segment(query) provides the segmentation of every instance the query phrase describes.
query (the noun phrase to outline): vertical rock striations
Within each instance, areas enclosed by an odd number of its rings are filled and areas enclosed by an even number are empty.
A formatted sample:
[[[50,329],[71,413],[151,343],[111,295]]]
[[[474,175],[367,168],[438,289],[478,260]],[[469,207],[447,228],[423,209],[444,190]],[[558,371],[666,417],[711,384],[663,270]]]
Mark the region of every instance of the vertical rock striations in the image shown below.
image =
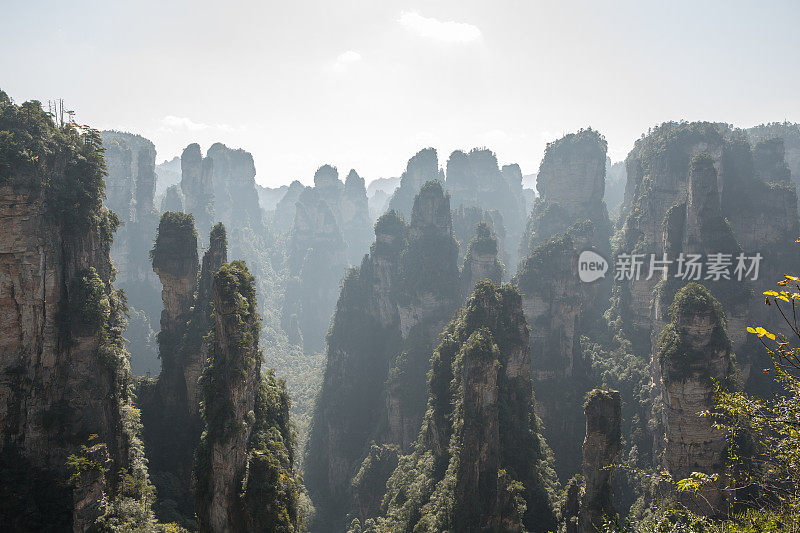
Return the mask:
[[[622,223],[618,252],[644,254],[648,259],[651,253],[660,258],[665,252],[666,216],[671,207],[686,197],[689,184],[689,169],[692,158],[701,153],[707,153],[714,163],[715,169],[719,170],[725,138],[719,125],[705,122],[685,123],[672,123],[661,124],[644,138],[637,140],[626,160],[627,178],[625,198],[620,219]],[[659,279],[657,275],[646,280],[647,275],[631,280],[624,280],[614,286],[614,315],[621,320],[620,326],[627,331],[636,353],[643,355],[650,352],[652,323],[651,306],[653,290]],[[725,194],[721,187],[716,189]]]
[[[594,389],[588,395],[584,407],[586,422],[586,435],[583,445],[583,455],[582,472],[585,484],[585,488],[580,507],[580,532],[585,533],[593,533],[602,530],[603,520],[608,517],[612,519],[615,515],[612,496],[611,481],[615,459],[620,449],[621,435],[620,431],[621,419],[621,404],[619,392]]]
[[[108,172],[106,180],[108,189],[105,205],[117,213],[121,223],[111,248],[111,259],[117,271],[115,283],[117,287],[125,291],[131,311],[132,318],[141,316],[140,324],[132,323],[125,336],[131,340],[129,349],[132,353],[131,361],[132,369],[139,374],[156,370],[157,360],[152,343],[145,342],[138,333],[143,329],[145,334],[152,335],[160,305],[158,280],[151,269],[147,255],[158,223],[158,216],[154,206],[156,180],[155,167],[155,148],[152,142],[138,135],[113,131],[102,131],[101,135]]]
[[[196,142],[185,148],[181,156],[181,179],[180,186],[183,194],[185,212],[192,214],[199,232],[202,236],[208,233],[215,217],[214,206],[213,159],[203,157],[200,147]]]
[[[603,200],[605,187],[605,167],[607,144],[604,138],[596,131],[589,128],[566,136],[548,144],[537,177],[537,189],[539,194],[529,219],[520,247],[520,261],[524,259],[533,247],[563,233],[575,223],[587,220],[593,224],[597,242],[591,243],[603,251],[607,251],[611,228],[606,207]]]
[[[380,493],[359,491],[366,486],[375,487],[382,484],[376,480],[379,461],[370,461],[374,466],[362,465],[372,439],[378,444],[395,444],[406,454],[415,437],[425,410],[426,376],[434,340],[457,305],[460,275],[457,264],[457,245],[452,235],[449,201],[438,182],[427,182],[415,198],[410,226],[393,210],[382,216],[375,225],[376,240],[359,268],[351,270],[345,278],[328,338],[327,364],[310,434],[306,463],[306,479],[318,510],[318,523],[335,530],[343,526],[347,507],[363,508]],[[351,482],[356,475],[370,483],[358,483],[354,504],[351,499]]]
[[[293,470],[294,455],[292,429],[289,422],[289,399],[282,381],[278,381],[271,372],[263,377],[261,371],[262,356],[258,346],[260,319],[256,310],[255,282],[243,262],[235,261],[220,268],[213,281],[214,321],[209,364],[203,374],[203,417],[206,427],[196,454],[195,467],[196,491],[196,509],[201,531],[217,532],[236,531],[296,531],[299,525],[298,497],[301,486]]]
[[[112,267],[109,257],[112,236],[119,222],[114,213],[103,207],[105,166],[100,136],[93,130],[80,130],[68,124],[56,124],[36,100],[17,106],[0,90],[0,248],[0,474],[0,522],[9,530],[79,530],[96,520],[100,528],[110,520],[129,521],[133,527],[145,527],[153,521],[146,495],[151,490],[138,436],[138,413],[131,405],[130,390],[131,377],[123,344],[125,301],[111,283]],[[95,502],[95,496],[105,498],[105,507]],[[139,511],[136,517],[126,512],[134,507]],[[124,492],[120,481],[132,483]],[[105,477],[100,468],[109,468]]]
[[[221,143],[215,143],[208,149],[206,157],[213,162],[212,183],[214,194],[214,220],[222,222],[227,228],[238,228],[250,226],[255,229],[260,229],[263,223],[255,180],[256,171],[252,155],[243,149],[232,149]]]
[[[499,287],[490,282],[480,282],[474,292],[444,331],[441,344],[433,354],[428,407],[413,453],[403,457],[387,483],[383,516],[378,519],[381,529],[404,531],[523,531],[549,531],[555,527],[555,517],[546,491],[542,465],[544,445],[535,422],[530,381],[528,335],[519,294],[510,286]]]
[[[531,328],[531,374],[537,395],[537,412],[544,424],[543,434],[551,443],[557,460],[556,467],[560,477],[565,480],[580,469],[580,442],[583,431],[583,414],[581,408],[585,391],[589,388],[589,365],[582,359],[580,335],[589,333],[594,303],[597,299],[598,283],[582,283],[577,275],[578,263],[578,243],[588,238],[576,232],[570,232],[555,239],[536,246],[522,263],[512,282],[518,286],[521,293],[524,313]]]
[[[138,393],[144,428],[143,435],[155,484],[163,498],[174,501],[178,512],[185,517],[194,516],[189,483],[191,476],[193,451],[199,439],[201,427],[195,392],[197,376],[192,369],[203,366],[204,356],[200,351],[188,355],[183,351],[190,331],[189,324],[195,314],[198,277],[197,235],[192,214],[167,212],[162,215],[152,255],[153,269],[161,280],[163,308],[161,315],[160,329],[157,338],[162,370],[156,380],[142,380]],[[169,519],[160,509],[156,509],[162,518]],[[198,333],[203,336],[208,330]]]
[[[715,380],[725,386],[732,374],[733,364],[721,306],[705,288],[693,282],[677,292],[669,311],[670,321],[661,332],[655,355],[660,366],[664,437],[662,464],[675,481],[689,477],[693,471],[719,475],[719,480],[705,487],[700,495],[681,493],[680,502],[696,512],[709,516],[725,513],[728,507],[724,490],[723,452],[726,438],[712,425],[712,420],[700,413],[714,408],[713,388]]]

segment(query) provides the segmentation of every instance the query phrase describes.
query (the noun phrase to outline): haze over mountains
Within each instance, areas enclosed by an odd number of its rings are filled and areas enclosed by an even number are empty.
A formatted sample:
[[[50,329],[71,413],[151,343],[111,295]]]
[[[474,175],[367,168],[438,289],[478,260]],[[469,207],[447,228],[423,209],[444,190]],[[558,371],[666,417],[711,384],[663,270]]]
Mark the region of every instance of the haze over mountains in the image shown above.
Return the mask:
[[[142,2],[101,3],[9,3],[0,17],[0,72],[7,74],[0,87],[0,531],[279,533],[678,533],[800,531],[800,329],[796,312],[800,294],[800,91],[798,5],[792,2],[555,3],[391,0],[384,2]]]

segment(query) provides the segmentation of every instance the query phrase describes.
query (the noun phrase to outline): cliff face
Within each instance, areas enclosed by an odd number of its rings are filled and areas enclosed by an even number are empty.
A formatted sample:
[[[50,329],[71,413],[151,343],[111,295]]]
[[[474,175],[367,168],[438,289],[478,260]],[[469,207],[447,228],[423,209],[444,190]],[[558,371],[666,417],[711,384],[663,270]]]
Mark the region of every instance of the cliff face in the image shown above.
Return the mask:
[[[733,366],[729,340],[725,329],[721,306],[703,286],[693,283],[681,289],[676,295],[669,312],[670,321],[662,331],[655,355],[660,366],[664,435],[662,464],[675,481],[689,477],[693,471],[719,475],[718,481],[704,488],[701,497],[683,493],[679,495],[680,502],[694,511],[708,516],[726,513],[727,503],[724,488],[723,453],[725,438],[719,431],[713,428],[711,419],[699,414],[714,408],[713,379],[725,385],[732,373]]]
[[[186,339],[191,336],[189,324],[199,308],[196,297],[198,281],[197,235],[192,215],[167,211],[161,218],[153,251],[153,269],[161,280],[163,308],[161,314],[160,331],[157,336],[161,369],[157,380],[141,380],[138,395],[144,428],[143,435],[156,487],[163,498],[175,501],[178,511],[188,517],[194,516],[189,486],[194,450],[200,436],[201,424],[197,401],[196,384],[205,356],[199,349],[187,353]],[[200,335],[207,333],[206,328]]]
[[[201,148],[196,142],[185,148],[181,156],[181,179],[180,186],[183,194],[185,212],[192,214],[199,232],[203,235],[208,234],[215,216],[214,207],[213,160],[202,156]]]
[[[459,292],[459,271],[456,263],[457,246],[452,236],[448,199],[437,181],[424,185],[415,199],[411,224],[407,225],[393,210],[380,218],[375,226],[376,240],[360,267],[350,271],[344,281],[328,339],[326,369],[309,439],[306,478],[318,509],[318,522],[334,528],[344,525],[344,512],[352,505],[359,507],[380,495],[360,493],[355,504],[351,503],[350,482],[359,469],[370,440],[395,445],[406,452],[415,438],[425,407],[426,373],[434,339],[455,307]]]
[[[533,247],[563,233],[576,222],[588,220],[594,225],[597,242],[592,243],[603,251],[607,251],[611,228],[603,198],[605,187],[605,167],[607,143],[599,133],[590,128],[566,136],[548,144],[537,177],[537,188],[539,195],[527,223],[527,228],[520,244],[520,261],[524,259]]]
[[[615,516],[611,487],[611,477],[613,473],[615,460],[620,448],[621,436],[620,430],[621,416],[621,404],[619,392],[596,389],[590,392],[584,407],[586,422],[586,435],[583,445],[583,454],[582,471],[585,484],[585,488],[580,507],[579,530],[584,533],[592,533],[600,531],[604,518]]]
[[[165,194],[161,202],[160,211],[162,213],[169,211],[178,212],[184,212],[183,197],[178,185],[172,185],[166,189]]]
[[[753,147],[753,151],[754,169],[757,176],[765,183],[776,182],[781,182],[785,183],[791,181],[791,172],[785,158],[785,148],[783,139],[778,137],[759,141]]]
[[[287,264],[290,275],[286,290],[285,301],[282,312],[282,327],[289,333],[291,342],[301,342],[306,352],[315,352],[323,349],[325,336],[335,304],[340,280],[347,268],[346,247],[336,217],[320,191],[315,188],[306,188],[301,194],[296,204],[295,218],[289,238]]]
[[[256,311],[255,283],[243,262],[235,261],[220,268],[213,281],[214,321],[212,346],[208,366],[203,375],[203,416],[206,428],[197,451],[194,474],[196,481],[196,510],[201,531],[219,532],[234,531],[295,531],[299,524],[298,498],[301,487],[293,471],[294,454],[291,428],[289,422],[289,400],[282,382],[278,382],[272,373],[265,377],[261,373],[262,356],[258,346],[260,319]]]
[[[213,161],[213,171],[212,180],[214,195],[214,207],[215,221],[221,221],[226,227],[235,228],[248,226],[259,228],[262,224],[262,219],[255,179],[256,171],[252,155],[244,150],[230,148],[220,143],[215,143],[208,149],[206,157]]]
[[[589,333],[589,326],[601,282],[583,283],[578,276],[578,243],[588,240],[586,236],[575,233],[567,233],[558,238],[536,246],[521,265],[512,282],[518,286],[522,296],[522,303],[526,319],[530,326],[531,374],[537,395],[537,412],[544,424],[544,435],[551,443],[557,460],[556,467],[560,477],[565,480],[580,469],[580,443],[583,430],[583,414],[581,408],[584,393],[588,388],[588,366],[581,357],[580,335]]]
[[[105,169],[100,138],[93,132],[81,132],[69,125],[56,125],[36,101],[16,106],[0,90],[0,150],[5,155],[0,163],[0,336],[0,471],[5,488],[0,490],[0,523],[10,530],[82,529],[85,524],[104,519],[121,500],[141,497],[141,491],[122,495],[117,481],[124,467],[144,491],[148,486],[146,466],[135,453],[139,443],[135,425],[139,422],[129,397],[130,374],[121,334],[124,328],[125,302],[111,284],[110,245],[119,220],[102,205]],[[103,443],[109,460],[107,482],[87,469],[69,472],[68,458],[78,455],[92,434],[96,444]],[[110,506],[102,508],[90,499],[104,494]],[[149,518],[149,506],[144,504],[142,522]]]
[[[762,141],[767,141],[771,143],[775,143],[775,139],[780,139],[783,145],[785,162],[789,169],[791,175],[790,177],[795,186],[800,186],[800,124],[787,122],[779,123],[775,123],[763,124],[747,129],[746,132],[751,142],[756,145]],[[780,162],[775,162],[778,175],[783,175],[785,171],[780,166]],[[762,174],[762,180],[767,181],[773,181],[764,178]],[[777,145],[773,145],[773,149],[778,149]],[[767,148],[769,144],[762,147]]]
[[[425,410],[426,373],[430,356],[437,336],[457,307],[460,294],[460,275],[457,263],[458,247],[453,237],[449,199],[437,180],[424,184],[414,201],[408,239],[408,247],[400,257],[400,281],[397,301],[401,336],[404,342],[391,366],[386,392],[386,404],[388,431],[383,437],[386,441],[399,444],[404,453],[411,446]]]
[[[442,531],[502,530],[507,531],[547,531],[555,526],[553,513],[544,485],[541,468],[542,445],[532,408],[527,331],[520,295],[510,286],[498,287],[490,282],[480,282],[464,306],[444,331],[442,343],[434,353],[427,411],[412,454],[401,458],[398,466],[388,481],[382,517],[378,519],[379,527],[389,530]]]
[[[624,203],[622,207],[619,252],[628,253],[654,254],[660,258],[665,252],[665,232],[669,225],[666,217],[672,206],[685,200],[688,192],[690,163],[693,157],[702,153],[708,154],[717,173],[717,192],[722,198],[726,194],[723,176],[720,172],[725,144],[724,126],[705,122],[689,123],[665,123],[653,129],[649,135],[637,141],[626,160],[627,179]],[[651,333],[659,331],[652,328],[651,304],[653,291],[658,280],[658,275],[648,280],[641,275],[638,280],[624,280],[615,285],[615,314],[622,319],[622,326],[628,331],[635,352],[643,355],[651,351]]]
[[[496,210],[485,211],[477,206],[462,206],[452,210],[453,233],[459,245],[459,263],[462,264],[467,253],[470,241],[474,236],[478,225],[485,224],[491,229],[497,240],[498,252],[498,258],[507,269],[511,260],[509,251],[506,243],[510,242],[508,238],[502,215]]]
[[[389,204],[389,210],[394,210],[407,219],[410,215],[415,196],[426,182],[440,178],[438,156],[435,148],[425,148],[409,159],[407,166],[400,179],[400,185],[392,194]]]
[[[322,350],[337,296],[340,282],[349,263],[359,263],[371,237],[369,217],[364,180],[352,169],[344,184],[339,180],[337,168],[324,164],[315,172],[314,187],[302,188],[291,208],[293,221],[289,235],[287,266],[289,273],[281,323],[291,342],[301,344],[306,352],[317,352]],[[290,211],[288,204],[294,193],[293,184],[279,205],[276,214],[285,217]]]
[[[474,237],[470,240],[461,272],[462,284],[462,294],[466,297],[473,289],[478,282],[485,279],[489,279],[495,283],[500,283],[503,275],[503,265],[498,259],[498,240],[487,224],[481,222],[476,228]]]
[[[451,196],[451,202],[454,208],[476,206],[486,211],[494,211],[499,213],[504,225],[503,232],[507,234],[507,242],[513,243],[506,257],[510,268],[515,268],[517,263],[516,245],[519,241],[525,224],[526,208],[522,192],[522,176],[518,165],[506,165],[500,170],[495,154],[489,150],[474,148],[468,154],[458,150],[453,152],[447,162],[446,187]]]
[[[693,157],[690,164],[688,189],[684,201],[674,204],[666,215],[664,226],[665,249],[669,257],[678,258],[682,254],[700,254],[705,257],[720,253],[729,254],[733,262],[742,250],[730,226],[722,214],[718,189],[718,176],[711,154],[702,153]],[[740,344],[744,339],[750,293],[747,280],[737,280],[735,275],[728,280],[705,281],[712,292],[722,301],[736,339]],[[671,265],[668,277],[659,287],[652,311],[653,329],[653,346],[666,320],[666,312],[676,291],[684,282],[678,278],[678,263]],[[733,181],[728,181],[728,190],[734,187]],[[727,160],[723,155],[723,163]]]
[[[155,166],[155,147],[149,140],[137,135],[113,131],[105,131],[100,134],[105,149],[104,156],[108,169],[106,206],[118,214],[121,223],[111,248],[111,259],[117,271],[116,286],[125,291],[132,315],[141,311],[146,319],[142,325],[146,330],[155,329],[155,319],[160,308],[158,280],[150,267],[147,254],[158,223],[158,217],[154,207],[154,198],[156,181]],[[129,348],[132,353],[131,366],[136,373],[143,374],[147,371],[155,371],[156,358],[153,348],[131,333],[126,334],[132,341]]]
[[[295,205],[305,188],[300,181],[295,180],[290,185],[286,192],[275,207],[274,226],[276,230],[281,233],[288,231],[291,227],[295,217]]]
[[[371,222],[364,178],[360,177],[356,171],[351,169],[346,178],[341,201],[341,227],[348,245],[348,260],[350,264],[359,264],[364,254],[369,248],[372,239]]]

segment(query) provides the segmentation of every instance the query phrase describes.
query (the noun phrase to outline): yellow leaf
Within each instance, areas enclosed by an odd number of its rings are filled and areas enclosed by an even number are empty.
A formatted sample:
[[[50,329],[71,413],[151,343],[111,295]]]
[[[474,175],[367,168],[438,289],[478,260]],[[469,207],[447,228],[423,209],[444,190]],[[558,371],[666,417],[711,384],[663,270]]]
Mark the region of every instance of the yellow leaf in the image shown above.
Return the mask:
[[[768,290],[770,291],[764,291],[763,294],[769,296],[778,296],[778,294],[777,292],[773,290]]]
[[[755,329],[751,327],[747,327],[747,332],[750,333],[755,334],[756,332],[756,330]]]
[[[800,281],[800,278],[796,276],[792,276],[787,274],[784,274],[785,278],[794,281]]]

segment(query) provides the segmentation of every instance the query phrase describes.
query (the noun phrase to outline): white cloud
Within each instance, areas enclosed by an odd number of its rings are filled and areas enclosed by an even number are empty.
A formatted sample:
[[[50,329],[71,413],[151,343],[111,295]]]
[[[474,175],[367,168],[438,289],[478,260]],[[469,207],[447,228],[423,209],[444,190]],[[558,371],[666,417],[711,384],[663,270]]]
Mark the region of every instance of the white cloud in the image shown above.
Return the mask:
[[[335,71],[342,71],[350,65],[360,62],[362,58],[361,54],[352,50],[348,50],[338,55],[331,68]]]
[[[413,11],[402,11],[398,22],[406,29],[423,37],[430,38],[449,43],[466,43],[475,41],[480,39],[482,35],[481,31],[478,27],[468,23],[451,21],[441,21],[432,17],[425,17]]]
[[[209,124],[196,122],[187,117],[180,117],[172,115],[167,115],[161,119],[161,126],[159,129],[163,131],[172,131],[172,132],[181,130],[196,131],[210,130],[227,131],[233,131],[236,129],[226,124]]]
[[[362,58],[361,54],[352,50],[348,50],[337,57],[337,63],[344,64],[359,62]]]

